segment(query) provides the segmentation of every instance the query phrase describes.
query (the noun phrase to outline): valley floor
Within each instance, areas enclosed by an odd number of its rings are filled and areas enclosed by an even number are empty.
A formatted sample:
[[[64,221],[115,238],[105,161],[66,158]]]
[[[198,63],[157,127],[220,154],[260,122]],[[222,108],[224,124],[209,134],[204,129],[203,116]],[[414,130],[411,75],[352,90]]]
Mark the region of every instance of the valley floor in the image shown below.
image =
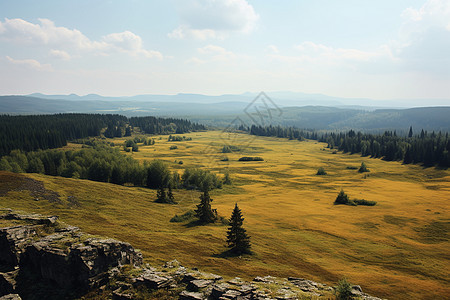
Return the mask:
[[[373,295],[390,299],[443,299],[450,294],[449,282],[450,178],[450,171],[385,161],[340,153],[334,154],[321,143],[235,134],[227,135],[218,131],[185,133],[192,141],[168,142],[166,136],[156,137],[156,145],[140,146],[139,152],[126,154],[140,160],[163,159],[174,170],[182,171],[186,167],[208,168],[218,173],[229,171],[234,184],[212,192],[212,205],[222,217],[229,217],[236,202],[245,216],[244,226],[251,237],[254,255],[224,259],[226,226],[217,224],[208,226],[189,226],[184,223],[170,223],[171,218],[194,208],[199,201],[199,193],[195,191],[175,190],[177,205],[159,204],[153,202],[156,197],[156,191],[138,187],[127,187],[89,181],[32,174],[26,176],[44,183],[44,194],[53,191],[58,193],[57,197],[38,197],[31,195],[28,188],[16,189],[14,181],[25,180],[1,173],[0,190],[0,206],[45,214],[56,214],[65,222],[78,226],[85,232],[113,237],[130,243],[141,250],[150,263],[159,263],[177,258],[183,264],[234,277],[238,275],[250,279],[257,275],[296,276],[332,284],[345,277]],[[352,198],[377,201],[377,206],[336,206],[332,203],[342,188]],[[241,151],[233,153],[220,153],[225,143],[241,146]],[[371,172],[362,174],[346,167],[358,167],[364,161]],[[239,162],[241,156],[261,156],[265,161]],[[315,175],[320,166],[329,174],[322,176]],[[114,139],[114,143],[119,146],[125,139]],[[177,149],[169,150],[171,145],[177,145]],[[221,161],[226,156],[229,161]]]

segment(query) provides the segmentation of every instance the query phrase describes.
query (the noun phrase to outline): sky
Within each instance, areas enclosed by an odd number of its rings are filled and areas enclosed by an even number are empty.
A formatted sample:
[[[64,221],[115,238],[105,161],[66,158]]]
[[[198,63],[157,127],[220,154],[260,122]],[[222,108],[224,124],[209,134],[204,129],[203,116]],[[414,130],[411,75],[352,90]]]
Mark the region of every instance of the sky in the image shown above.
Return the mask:
[[[48,94],[100,94],[106,96],[128,96],[140,94],[162,94],[195,93],[215,95],[265,91],[287,91],[323,94],[340,97],[360,97],[376,99],[450,99],[450,0],[377,0],[314,0],[292,1],[252,0],[95,0],[39,0],[1,0],[0,5],[0,94],[27,94],[37,92]]]

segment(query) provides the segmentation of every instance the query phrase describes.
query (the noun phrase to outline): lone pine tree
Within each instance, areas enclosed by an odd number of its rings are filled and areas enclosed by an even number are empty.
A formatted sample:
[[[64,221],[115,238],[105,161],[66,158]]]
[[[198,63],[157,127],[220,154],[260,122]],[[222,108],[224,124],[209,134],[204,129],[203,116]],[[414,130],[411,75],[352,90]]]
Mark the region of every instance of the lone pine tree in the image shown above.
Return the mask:
[[[217,219],[217,214],[216,210],[211,208],[211,202],[214,200],[210,198],[210,197],[208,189],[204,189],[202,194],[200,196],[200,204],[197,205],[197,209],[195,211],[196,215],[198,218],[200,223],[214,223]]]
[[[227,239],[228,249],[229,247],[231,252],[235,254],[239,254],[250,253],[250,239],[246,232],[246,231],[243,227],[243,223],[244,219],[242,215],[241,211],[236,203],[235,207],[232,213],[230,220],[229,219],[230,226],[227,232]]]

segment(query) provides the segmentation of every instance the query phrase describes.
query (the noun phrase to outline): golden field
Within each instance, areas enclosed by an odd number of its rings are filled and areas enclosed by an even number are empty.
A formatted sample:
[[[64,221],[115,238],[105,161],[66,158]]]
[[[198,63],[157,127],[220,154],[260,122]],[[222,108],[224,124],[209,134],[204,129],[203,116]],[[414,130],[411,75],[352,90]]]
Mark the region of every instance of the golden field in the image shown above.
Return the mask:
[[[449,241],[450,219],[450,171],[385,161],[341,153],[333,154],[323,143],[251,136],[242,134],[224,135],[219,131],[185,133],[192,141],[168,142],[166,136],[156,137],[156,145],[139,147],[139,152],[126,154],[140,160],[162,159],[181,173],[185,167],[207,168],[222,175],[228,169],[234,184],[212,191],[213,205],[221,215],[228,218],[236,202],[242,210],[245,218],[244,225],[251,238],[254,255],[224,259],[226,226],[217,224],[205,226],[189,226],[185,223],[172,223],[168,221],[174,216],[195,208],[199,195],[197,191],[175,190],[175,196],[179,204],[173,205],[154,203],[156,191],[138,187],[127,187],[89,181],[32,174],[25,175],[43,182],[46,189],[59,193],[59,201],[34,200],[28,191],[12,191],[0,198],[0,207],[8,207],[25,211],[59,215],[62,221],[80,227],[84,232],[112,237],[129,242],[142,251],[148,263],[157,264],[176,258],[185,265],[231,277],[238,276],[248,279],[263,275],[303,277],[333,285],[343,276],[353,283],[361,285],[365,292],[390,299],[446,299],[450,293],[450,245]],[[352,198],[378,201],[376,206],[334,206],[333,202],[341,188]],[[239,152],[220,154],[224,142],[234,145],[249,144]],[[261,162],[239,162],[238,158],[243,156],[259,156],[265,159]],[[358,167],[364,160],[371,173],[360,173],[347,167]],[[324,176],[315,175],[319,167],[323,167],[328,174]],[[122,149],[124,138],[111,140]],[[177,145],[178,149],[169,150],[170,145]],[[226,162],[220,161],[225,155],[230,159]]]

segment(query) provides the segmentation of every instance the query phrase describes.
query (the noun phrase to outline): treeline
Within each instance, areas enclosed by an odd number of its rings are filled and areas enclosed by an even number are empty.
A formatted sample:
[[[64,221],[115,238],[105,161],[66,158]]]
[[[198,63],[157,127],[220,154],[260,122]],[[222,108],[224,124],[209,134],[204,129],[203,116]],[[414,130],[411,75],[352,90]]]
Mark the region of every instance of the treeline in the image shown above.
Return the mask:
[[[54,115],[12,116],[6,115],[0,115],[0,157],[8,154],[15,149],[27,152],[32,151],[58,148],[66,145],[68,141],[94,136],[98,136],[103,132],[104,136],[109,138],[126,136],[130,136],[134,127],[140,127],[141,131],[150,134],[163,134],[186,133],[192,131],[207,129],[202,125],[193,123],[187,120],[171,118],[167,119],[163,118],[149,117],[134,117],[129,119],[125,116],[117,115],[89,114],[56,114]]]
[[[222,182],[215,174],[199,169],[186,169],[181,176],[176,171],[171,172],[166,164],[158,160],[141,164],[131,157],[123,154],[116,148],[112,147],[105,142],[95,142],[93,146],[76,151],[50,150],[42,150],[25,153],[19,150],[13,150],[9,156],[3,156],[0,160],[0,170],[6,171],[35,173],[72,178],[88,179],[94,181],[107,182],[121,185],[128,184],[153,188],[167,187],[178,188],[201,189],[205,187],[209,189],[222,187]]]
[[[103,128],[109,123],[115,123],[126,119],[126,117],[117,115],[85,114],[58,114],[54,115],[13,116],[4,115],[0,116],[0,156],[9,154],[11,150],[18,149],[24,151],[32,151],[42,149],[58,148],[66,145],[69,140],[84,138],[90,136],[98,136]]]
[[[362,156],[370,156],[376,158],[382,158],[389,161],[401,161],[406,164],[415,163],[421,163],[425,166],[430,166],[437,165],[443,167],[450,167],[450,141],[448,133],[428,133],[422,130],[420,134],[415,136],[411,134],[407,137],[397,136],[395,132],[387,131],[383,134],[376,135],[372,134],[357,133],[352,130],[346,133],[326,133],[322,135],[319,141],[327,143],[329,148],[336,148],[346,153],[361,153]]]
[[[347,132],[335,133],[319,133],[312,130],[303,130],[292,127],[270,126],[265,127],[253,125],[249,130],[250,134],[261,136],[270,136],[300,140],[307,139],[312,139],[327,143],[329,148],[333,149],[337,149],[346,153],[359,153],[363,156],[369,156],[375,158],[381,158],[388,161],[401,161],[406,164],[413,163],[428,166],[437,165],[443,167],[450,167],[450,141],[448,133],[428,133],[423,130],[417,135],[413,135],[412,128],[410,128],[408,136],[398,136],[395,131],[387,131],[382,134],[368,134],[351,130]]]
[[[140,127],[141,132],[149,134],[182,134],[187,132],[194,131],[206,130],[205,126],[197,123],[193,123],[188,120],[179,119],[173,118],[160,118],[149,116],[147,117],[131,117],[129,120],[130,125],[134,127]]]
[[[252,125],[248,131],[253,135],[262,136],[268,136],[284,138],[289,138],[290,140],[297,139],[297,140],[312,139],[317,140],[319,137],[317,132],[312,130],[304,130],[293,127],[271,126],[273,125],[267,126],[260,126]]]

